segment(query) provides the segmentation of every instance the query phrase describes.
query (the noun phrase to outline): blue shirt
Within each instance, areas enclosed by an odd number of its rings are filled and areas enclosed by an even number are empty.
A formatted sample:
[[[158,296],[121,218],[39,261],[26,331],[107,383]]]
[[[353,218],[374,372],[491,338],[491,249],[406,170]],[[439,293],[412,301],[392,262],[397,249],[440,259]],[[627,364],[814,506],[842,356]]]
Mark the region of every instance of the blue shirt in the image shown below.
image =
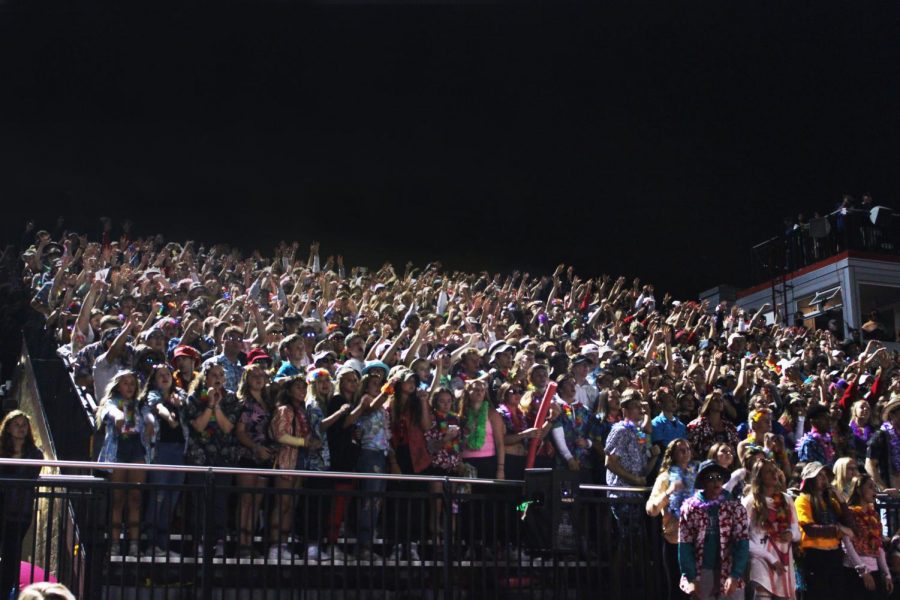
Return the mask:
[[[278,370],[275,377],[278,378],[290,377],[301,374],[301,371],[289,361],[283,361]]]
[[[659,443],[666,447],[673,440],[679,438],[687,438],[687,430],[685,425],[674,415],[672,421],[668,420],[663,413],[661,413],[651,421],[652,431],[652,441],[654,444]]]

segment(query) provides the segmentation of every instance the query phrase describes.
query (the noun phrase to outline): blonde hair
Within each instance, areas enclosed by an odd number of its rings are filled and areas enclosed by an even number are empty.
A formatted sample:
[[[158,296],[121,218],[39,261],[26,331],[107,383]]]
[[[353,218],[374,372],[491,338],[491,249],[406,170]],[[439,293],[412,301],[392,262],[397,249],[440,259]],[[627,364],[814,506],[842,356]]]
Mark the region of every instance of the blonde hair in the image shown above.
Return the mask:
[[[75,596],[72,594],[66,586],[60,583],[42,582],[38,582],[30,585],[23,589],[18,596],[18,600],[76,600]]]

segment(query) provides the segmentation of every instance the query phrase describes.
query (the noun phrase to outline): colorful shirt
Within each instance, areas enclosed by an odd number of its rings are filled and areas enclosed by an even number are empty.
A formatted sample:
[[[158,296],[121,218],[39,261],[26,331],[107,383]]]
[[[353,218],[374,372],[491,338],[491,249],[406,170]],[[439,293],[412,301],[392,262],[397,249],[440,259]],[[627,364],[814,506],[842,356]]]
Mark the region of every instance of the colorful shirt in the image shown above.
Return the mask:
[[[646,467],[649,454],[646,444],[641,444],[635,425],[621,421],[613,426],[607,439],[604,450],[607,455],[614,455],[618,457],[619,463],[626,471],[636,475],[641,475]],[[624,487],[631,486],[631,483],[623,480],[611,470],[607,468],[606,475],[606,485]],[[610,492],[609,497],[615,497],[639,494],[636,492],[624,492],[614,494]]]
[[[323,407],[321,407],[315,398],[306,401],[306,411],[310,429],[311,435],[320,440],[322,444],[320,449],[309,451],[309,457],[308,466],[309,470],[320,471],[327,471],[330,467],[330,453],[327,435],[327,431],[321,430],[321,422],[326,418]]]
[[[378,451],[386,454],[390,446],[391,433],[388,424],[389,417],[387,409],[383,406],[377,409],[363,414],[357,422],[357,428],[360,433],[360,445],[363,450],[369,450]]]
[[[585,440],[589,438],[590,419],[592,412],[589,407],[577,401],[569,404],[558,397],[554,400],[560,408],[561,415],[553,424],[554,429],[562,429],[566,445],[573,457],[577,459],[582,468],[586,469],[592,467],[592,449],[588,447],[579,447],[576,442],[580,439]],[[558,455],[563,453],[559,451]]]
[[[269,425],[272,416],[260,403],[250,396],[247,396],[243,402],[239,420],[244,426],[245,431],[254,443],[266,447],[272,447],[271,440],[268,435]],[[241,450],[242,458],[258,462],[252,450],[242,445]]]
[[[241,378],[243,366],[238,362],[229,360],[224,354],[217,354],[203,362],[203,366],[210,364],[217,364],[223,367],[225,374],[225,388],[234,393],[237,389]]]
[[[304,409],[296,410],[292,405],[284,405],[277,408],[269,424],[270,436],[276,443],[277,452],[274,464],[275,469],[292,470],[296,469],[307,470],[308,466],[307,462],[308,452],[306,448],[301,448],[286,444],[278,444],[277,440],[285,435],[301,438],[309,436],[309,426]]]
[[[232,431],[226,434],[216,420],[215,410],[212,415],[205,429],[200,433],[191,425],[186,464],[201,466],[237,466],[238,450],[236,439]],[[220,401],[219,406],[221,411],[232,425],[236,424],[240,416],[241,410],[241,404],[232,393],[226,392]],[[185,411],[189,423],[194,421],[206,410],[208,403],[205,389],[198,395],[189,396]]]
[[[687,424],[688,439],[691,444],[694,455],[699,458],[706,457],[711,447],[715,444],[721,442],[728,443],[732,448],[736,448],[739,441],[738,435],[735,426],[726,419],[722,418],[723,431],[715,431],[709,420],[705,417],[701,416]]]
[[[434,411],[432,428],[425,433],[426,445],[432,458],[432,465],[447,471],[451,471],[457,468],[461,462],[460,447],[461,435],[457,436],[448,442],[444,441],[444,437],[447,433],[451,425],[460,426],[459,417],[452,413],[442,414]]]
[[[523,412],[517,407],[510,408],[507,404],[501,403],[496,410],[500,415],[504,423],[507,435],[511,435],[520,433],[528,428]],[[524,448],[527,448],[527,440],[522,440],[518,443]]]
[[[822,435],[814,428],[803,436],[798,443],[796,448],[798,461],[807,462],[819,462],[828,467],[833,467],[835,459],[835,449],[829,434]]]
[[[681,571],[690,582],[697,579],[697,565],[704,565],[705,545],[709,540],[716,540],[716,532],[712,530],[717,519],[718,546],[719,584],[716,593],[721,594],[724,588],[725,582],[729,577],[737,578],[739,588],[744,586],[743,578],[749,557],[749,523],[746,510],[741,503],[733,499],[725,491],[717,501],[709,502],[705,500],[703,493],[698,491],[695,495],[686,501],[682,506],[679,524],[679,560]],[[717,511],[716,519],[710,517],[713,511]]]

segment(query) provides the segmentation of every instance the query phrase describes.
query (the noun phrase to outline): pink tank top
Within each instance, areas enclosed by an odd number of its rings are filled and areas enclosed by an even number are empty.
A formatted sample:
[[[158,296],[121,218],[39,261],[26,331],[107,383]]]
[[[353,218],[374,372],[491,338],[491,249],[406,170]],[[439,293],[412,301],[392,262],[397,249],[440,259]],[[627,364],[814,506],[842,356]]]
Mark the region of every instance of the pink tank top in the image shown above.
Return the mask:
[[[476,450],[464,449],[462,452],[462,458],[477,458],[495,456],[495,446],[493,438],[492,426],[490,416],[489,414],[486,418],[485,435],[484,443],[480,449]]]

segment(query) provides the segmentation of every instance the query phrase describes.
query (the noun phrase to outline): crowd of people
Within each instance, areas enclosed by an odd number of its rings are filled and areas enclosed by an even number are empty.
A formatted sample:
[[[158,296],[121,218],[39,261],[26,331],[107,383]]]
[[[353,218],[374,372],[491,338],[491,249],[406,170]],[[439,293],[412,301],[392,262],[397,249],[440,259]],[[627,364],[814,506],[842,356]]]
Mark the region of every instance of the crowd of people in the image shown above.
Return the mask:
[[[272,473],[218,479],[218,486],[295,488],[301,478],[277,475],[279,470],[415,474],[467,474],[489,479],[523,479],[530,440],[539,440],[535,465],[572,470],[581,482],[621,487],[653,487],[645,510],[661,517],[670,597],[739,598],[748,588],[757,598],[834,597],[886,597],[893,589],[890,568],[896,558],[873,504],[876,493],[900,494],[900,358],[877,341],[863,344],[838,332],[765,324],[766,305],[751,313],[723,303],[716,306],[659,295],[651,284],[606,276],[584,279],[562,264],[550,275],[449,272],[439,264],[348,268],[339,254],[321,259],[318,242],[302,253],[299,244],[278,243],[272,256],[151,237],[114,236],[109,221],[98,241],[74,233],[37,231],[21,258],[21,276],[79,385],[95,399],[100,462],[255,467]],[[322,539],[306,539],[308,559],[381,561],[372,543],[386,481],[309,478],[302,485],[331,487],[336,495],[321,518],[327,525]],[[149,552],[170,557],[169,531],[179,496],[175,486],[143,498],[137,485],[113,496],[112,540],[126,539],[126,553],[138,554],[142,525],[152,531]],[[270,559],[305,551],[285,542],[302,527],[289,495],[262,512],[258,494],[242,494],[237,502],[238,554],[254,557],[253,534],[265,525]],[[419,542],[440,532],[440,501],[427,506],[429,531],[405,531],[391,551],[394,556],[418,560]],[[109,474],[113,481],[178,486],[184,473],[117,469]],[[348,511],[347,490],[362,486],[354,550],[337,542]],[[618,535],[639,535],[647,520],[633,503],[613,507]],[[223,556],[228,514],[225,494],[217,496],[215,554]],[[557,386],[545,424],[536,423],[538,407],[550,382]]]

